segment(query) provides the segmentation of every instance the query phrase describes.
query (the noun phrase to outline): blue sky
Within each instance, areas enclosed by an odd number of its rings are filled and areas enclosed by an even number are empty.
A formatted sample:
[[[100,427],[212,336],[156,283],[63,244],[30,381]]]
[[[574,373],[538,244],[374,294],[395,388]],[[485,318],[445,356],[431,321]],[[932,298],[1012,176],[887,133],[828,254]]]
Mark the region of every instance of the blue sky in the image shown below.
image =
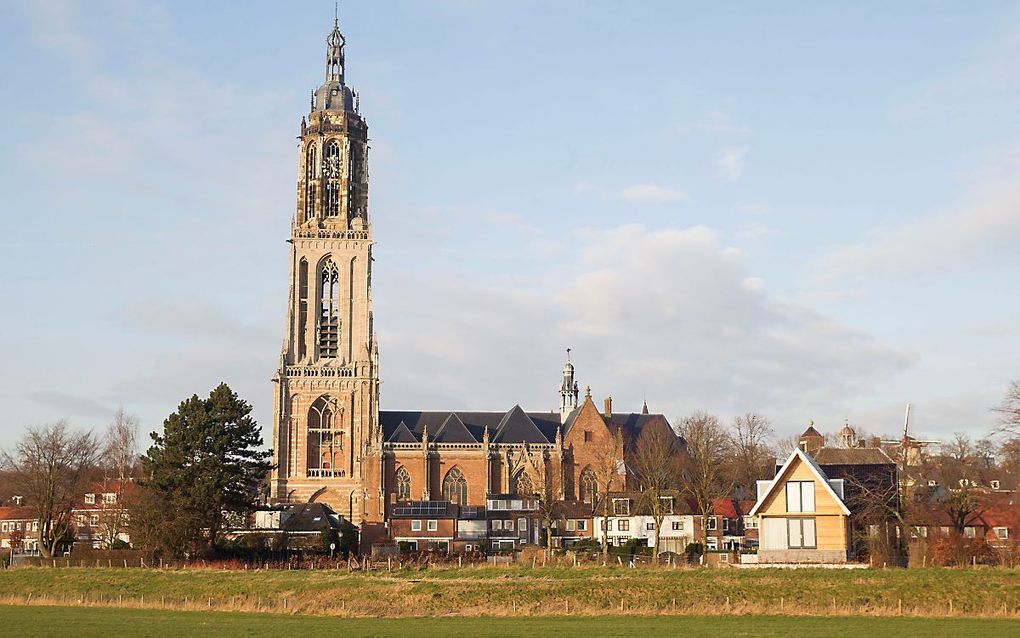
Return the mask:
[[[981,435],[994,425],[993,408],[1020,368],[1020,9],[1013,3],[866,3],[492,2],[422,0],[344,3],[340,18],[347,40],[348,81],[358,90],[373,140],[371,210],[376,246],[374,294],[385,408],[553,409],[564,347],[572,347],[580,381],[624,411],[648,404],[672,419],[703,408],[727,418],[751,409],[771,416],[780,435],[794,434],[810,420],[831,431],[848,419],[866,433],[896,433],[906,401],[915,403],[914,428],[927,436]],[[267,432],[286,303],[287,233],[294,207],[298,126],[321,75],[333,3],[131,2],[7,2],[0,23],[0,192],[4,193],[0,333],[5,354],[0,441],[12,441],[25,425],[66,417],[81,427],[102,426],[120,405],[154,430],[181,399],[225,380],[250,401]]]

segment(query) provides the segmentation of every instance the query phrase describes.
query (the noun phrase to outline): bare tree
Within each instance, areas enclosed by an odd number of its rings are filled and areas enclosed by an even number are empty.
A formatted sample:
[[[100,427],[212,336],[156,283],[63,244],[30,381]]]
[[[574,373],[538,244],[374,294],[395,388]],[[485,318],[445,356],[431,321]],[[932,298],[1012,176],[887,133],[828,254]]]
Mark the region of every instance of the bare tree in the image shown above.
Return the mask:
[[[773,430],[770,420],[764,416],[753,412],[749,412],[734,419],[731,438],[732,446],[731,462],[733,466],[732,474],[735,484],[749,495],[753,495],[755,491],[756,481],[770,476],[769,471],[774,462],[775,453],[771,445]]]
[[[100,446],[90,432],[73,432],[63,420],[53,424],[30,427],[24,437],[17,443],[13,454],[4,453],[4,463],[12,472],[14,480],[36,509],[38,522],[38,546],[42,557],[53,557],[61,546],[69,542],[73,531],[71,516],[76,499],[81,494],[97,459]]]
[[[637,439],[632,460],[634,473],[640,488],[645,507],[653,519],[655,555],[652,559],[657,563],[660,544],[661,527],[665,516],[672,514],[671,497],[678,490],[683,468],[682,450],[676,435],[669,427],[658,427],[653,425],[644,428]]]
[[[1000,431],[1004,433],[1020,436],[1020,379],[1012,383],[1002,403],[995,409],[1000,415]]]
[[[138,433],[139,423],[136,417],[126,414],[122,408],[117,411],[112,422],[108,425],[103,442],[102,457],[103,471],[107,480],[112,479],[115,502],[111,503],[104,500],[96,503],[99,510],[99,533],[105,547],[112,548],[120,541],[128,526],[128,484],[135,476],[139,467]]]
[[[608,527],[610,512],[610,500],[609,496],[613,489],[623,487],[624,462],[624,447],[622,430],[615,427],[609,437],[602,438],[591,446],[591,462],[589,466],[595,489],[587,495],[594,510],[597,505],[601,513],[602,540],[603,538],[602,551],[604,564],[608,564],[609,545],[608,540]],[[580,480],[585,481],[583,474]]]
[[[140,457],[138,442],[139,421],[135,416],[126,414],[121,407],[114,416],[114,420],[108,425],[104,439],[103,452],[103,463],[108,474],[113,476],[123,483],[133,477],[138,466]]]
[[[683,491],[694,501],[702,518],[702,543],[707,545],[707,518],[714,514],[714,503],[716,499],[727,497],[732,494],[734,481],[727,462],[730,454],[731,439],[716,417],[704,412],[698,412],[680,421],[679,432],[686,442],[687,455],[682,486]]]
[[[553,525],[557,518],[558,506],[563,498],[562,466],[558,459],[542,450],[535,451],[529,450],[524,471],[530,473],[534,478],[533,487],[536,491],[539,498],[538,513],[545,530],[545,552],[548,557],[552,548],[552,535]]]

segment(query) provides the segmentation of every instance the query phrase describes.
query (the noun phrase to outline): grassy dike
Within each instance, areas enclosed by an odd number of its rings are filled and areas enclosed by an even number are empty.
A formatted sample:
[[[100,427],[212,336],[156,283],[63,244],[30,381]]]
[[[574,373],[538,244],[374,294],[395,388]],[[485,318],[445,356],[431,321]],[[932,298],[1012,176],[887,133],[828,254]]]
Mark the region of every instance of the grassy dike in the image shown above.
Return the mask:
[[[1020,618],[1020,569],[796,570],[569,568],[488,567],[361,573],[327,570],[301,571],[234,571],[207,569],[25,568],[0,572],[0,604],[107,606],[144,609],[263,611],[356,617],[489,616],[702,615],[841,615]]]

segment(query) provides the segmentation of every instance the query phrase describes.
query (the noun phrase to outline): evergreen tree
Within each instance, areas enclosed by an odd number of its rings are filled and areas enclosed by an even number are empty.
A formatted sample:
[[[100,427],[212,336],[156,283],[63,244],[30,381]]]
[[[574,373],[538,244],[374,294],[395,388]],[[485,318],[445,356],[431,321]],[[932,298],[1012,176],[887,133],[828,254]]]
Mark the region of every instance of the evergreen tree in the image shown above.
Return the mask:
[[[272,451],[261,449],[263,442],[259,427],[251,416],[252,406],[236,395],[225,383],[220,383],[205,400],[195,395],[180,404],[177,411],[165,420],[163,434],[151,433],[153,444],[142,458],[145,479],[140,484],[146,493],[147,511],[140,513],[139,527],[148,530],[150,543],[176,554],[214,547],[229,515],[243,516],[253,509],[259,485],[271,468]]]

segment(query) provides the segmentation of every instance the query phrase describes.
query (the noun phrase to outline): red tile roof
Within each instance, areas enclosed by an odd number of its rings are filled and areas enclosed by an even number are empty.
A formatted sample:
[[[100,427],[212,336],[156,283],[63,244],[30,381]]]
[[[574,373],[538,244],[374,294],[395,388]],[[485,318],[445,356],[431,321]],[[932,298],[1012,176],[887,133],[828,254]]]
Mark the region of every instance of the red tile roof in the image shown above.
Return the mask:
[[[7,506],[5,507],[0,507],[0,520],[35,520],[37,516],[35,508],[28,506]]]

